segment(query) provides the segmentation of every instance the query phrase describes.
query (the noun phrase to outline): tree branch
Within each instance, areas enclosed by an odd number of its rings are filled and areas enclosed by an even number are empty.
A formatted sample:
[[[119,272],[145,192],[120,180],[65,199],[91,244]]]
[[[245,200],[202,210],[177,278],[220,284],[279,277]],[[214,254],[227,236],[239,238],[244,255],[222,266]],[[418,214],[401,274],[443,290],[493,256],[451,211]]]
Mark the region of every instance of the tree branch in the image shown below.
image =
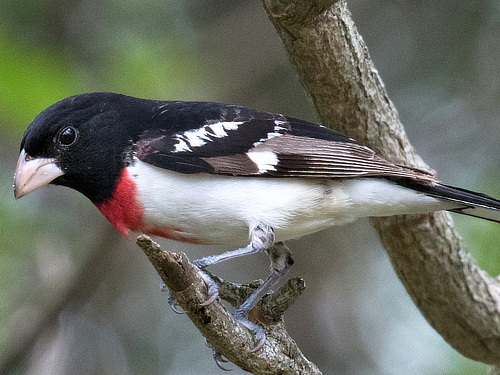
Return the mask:
[[[265,297],[251,312],[249,318],[257,323],[261,322],[266,331],[266,342],[260,350],[253,351],[256,344],[251,333],[230,314],[218,299],[207,306],[201,305],[209,299],[208,289],[201,272],[190,264],[184,253],[178,254],[161,250],[160,246],[144,235],[140,235],[136,241],[144,252],[189,318],[215,350],[243,369],[255,374],[322,374],[315,365],[305,358],[294,341],[285,330],[282,314],[304,290],[305,284],[302,279],[292,279],[276,292]],[[213,277],[219,286],[219,297],[235,305],[240,305],[259,285],[242,285],[230,283],[219,278]]]
[[[367,49],[352,20],[344,1],[263,0],[264,7],[282,40],[291,61],[297,69],[301,83],[309,94],[323,123],[352,137],[375,150],[382,156],[394,162],[418,168],[430,170],[410,145],[396,111],[371,60]],[[466,357],[489,364],[500,364],[500,284],[477,266],[476,262],[464,249],[448,213],[438,213],[430,215],[413,215],[371,219],[397,273],[415,303],[431,325],[436,329],[449,344]]]

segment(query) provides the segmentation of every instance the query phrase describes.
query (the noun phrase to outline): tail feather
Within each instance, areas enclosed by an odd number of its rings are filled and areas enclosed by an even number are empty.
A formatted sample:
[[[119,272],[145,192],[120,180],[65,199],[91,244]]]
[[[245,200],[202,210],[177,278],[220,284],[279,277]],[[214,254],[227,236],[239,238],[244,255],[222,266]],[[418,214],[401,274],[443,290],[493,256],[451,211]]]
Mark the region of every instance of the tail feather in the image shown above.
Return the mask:
[[[480,218],[500,223],[500,200],[496,199],[485,194],[479,193],[461,188],[445,185],[438,184],[434,186],[426,186],[418,184],[411,184],[411,188],[436,198],[447,201],[456,202],[463,206],[449,211]]]

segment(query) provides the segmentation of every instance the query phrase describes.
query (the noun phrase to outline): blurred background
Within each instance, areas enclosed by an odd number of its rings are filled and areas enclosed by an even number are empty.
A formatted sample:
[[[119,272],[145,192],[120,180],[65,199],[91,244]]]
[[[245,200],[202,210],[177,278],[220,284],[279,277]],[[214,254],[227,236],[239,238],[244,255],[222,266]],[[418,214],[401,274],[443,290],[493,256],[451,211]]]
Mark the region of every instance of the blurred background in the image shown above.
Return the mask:
[[[67,96],[89,91],[110,91],[154,99],[222,101],[285,114],[313,121],[317,118],[259,1],[141,0],[1,0],[0,7],[0,373],[13,374],[220,374],[202,337],[184,316],[174,314],[167,304],[167,296],[159,291],[159,278],[134,241],[122,238],[80,193],[60,187],[42,189],[17,202],[13,199],[12,180],[23,130],[42,109]],[[348,5],[415,147],[443,181],[500,197],[500,105],[500,1],[352,0]],[[296,261],[290,276],[303,276],[309,287],[286,315],[287,327],[305,354],[327,374],[485,374],[486,366],[466,359],[449,347],[422,317],[399,282],[367,219],[348,226],[329,230],[289,243]],[[500,272],[500,226],[491,223],[454,216],[465,241],[480,265],[494,276]],[[267,276],[268,264],[265,254],[213,267],[213,271],[228,279],[244,282]],[[223,250],[219,248],[187,246],[162,239],[163,247],[176,251],[185,250],[191,259]],[[245,373],[228,363],[234,374]]]

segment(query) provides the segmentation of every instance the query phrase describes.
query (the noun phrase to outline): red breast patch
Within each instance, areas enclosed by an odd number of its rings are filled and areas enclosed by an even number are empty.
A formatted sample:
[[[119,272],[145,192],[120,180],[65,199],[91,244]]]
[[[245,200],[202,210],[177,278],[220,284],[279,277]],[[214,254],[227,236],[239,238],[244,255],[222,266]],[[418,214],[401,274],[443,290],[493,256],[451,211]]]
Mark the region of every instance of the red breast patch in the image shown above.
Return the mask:
[[[143,222],[144,210],[137,197],[137,186],[134,180],[130,175],[127,169],[123,170],[112,198],[107,201],[96,206],[99,210],[106,218],[122,235],[127,236],[130,231],[136,231],[177,241],[194,244],[209,244],[209,242],[198,239],[185,232],[182,228],[175,226],[149,227],[145,227]]]
[[[130,230],[139,230],[142,221],[143,213],[143,207],[137,202],[137,187],[133,179],[131,178],[127,169],[123,169],[114,193],[111,199],[103,203],[95,205],[106,218],[110,222],[115,226],[122,235],[127,236]]]

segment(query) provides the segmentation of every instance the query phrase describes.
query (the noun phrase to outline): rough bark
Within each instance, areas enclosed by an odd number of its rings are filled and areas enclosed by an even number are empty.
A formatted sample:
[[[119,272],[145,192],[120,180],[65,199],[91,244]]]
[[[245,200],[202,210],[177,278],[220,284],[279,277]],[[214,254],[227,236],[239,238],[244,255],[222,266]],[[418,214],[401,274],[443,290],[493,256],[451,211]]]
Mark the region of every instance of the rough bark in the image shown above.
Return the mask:
[[[394,162],[423,169],[431,170],[415,152],[407,138],[396,111],[371,60],[367,49],[355,26],[344,1],[263,0],[264,7],[284,44],[290,59],[297,71],[301,82],[311,99],[323,123],[352,137],[375,150],[380,155]],[[473,258],[466,252],[449,215],[443,212],[430,215],[418,215],[371,219],[397,273],[415,303],[428,321],[450,345],[465,356],[489,364],[500,365],[500,286],[498,281],[479,268]]]

